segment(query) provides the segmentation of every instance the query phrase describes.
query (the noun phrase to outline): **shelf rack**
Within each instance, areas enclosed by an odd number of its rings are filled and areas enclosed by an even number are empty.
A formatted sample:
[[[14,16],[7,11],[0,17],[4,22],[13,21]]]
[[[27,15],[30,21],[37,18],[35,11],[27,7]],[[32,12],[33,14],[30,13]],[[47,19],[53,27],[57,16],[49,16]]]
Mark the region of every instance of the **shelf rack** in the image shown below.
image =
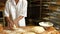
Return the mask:
[[[43,0],[42,5],[43,3],[43,6],[48,8],[49,9],[43,8],[44,9],[49,10],[47,11],[49,12],[44,14],[49,15],[48,17],[44,17],[43,19],[48,20],[51,22],[58,23],[56,24],[60,25],[60,0]]]

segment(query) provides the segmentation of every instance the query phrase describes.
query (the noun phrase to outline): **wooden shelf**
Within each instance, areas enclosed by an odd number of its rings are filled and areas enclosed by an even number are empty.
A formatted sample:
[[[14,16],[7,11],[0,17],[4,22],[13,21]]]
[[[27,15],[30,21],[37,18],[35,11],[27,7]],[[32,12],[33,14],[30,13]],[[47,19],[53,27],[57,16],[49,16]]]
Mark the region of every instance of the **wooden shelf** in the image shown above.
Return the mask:
[[[41,19],[46,20],[50,22],[55,23],[59,25],[60,25],[60,0],[42,0],[42,11],[46,11],[47,10],[49,12],[43,12],[43,14],[48,15],[49,15],[48,17],[44,16],[46,17],[42,16],[44,17]]]
[[[42,2],[45,4],[49,4],[54,5],[52,4],[59,5],[60,5],[60,2]]]
[[[58,2],[60,2],[60,0],[55,0]]]

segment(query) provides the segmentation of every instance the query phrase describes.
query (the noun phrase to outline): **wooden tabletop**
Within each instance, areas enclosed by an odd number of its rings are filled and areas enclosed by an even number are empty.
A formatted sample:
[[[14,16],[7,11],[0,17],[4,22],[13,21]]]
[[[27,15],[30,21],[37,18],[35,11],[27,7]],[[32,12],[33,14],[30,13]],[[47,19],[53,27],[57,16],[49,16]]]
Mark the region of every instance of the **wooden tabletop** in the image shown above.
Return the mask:
[[[48,27],[46,28],[46,31],[44,31],[43,33],[40,34],[44,34],[45,33],[45,34],[49,32],[52,32],[56,34],[57,33],[57,34],[60,34],[60,31],[57,30],[54,27]],[[26,26],[25,28],[23,25],[22,27],[18,27],[29,31],[32,28],[37,26]],[[4,29],[4,30],[7,30],[7,29]],[[36,34],[38,34],[36,33]],[[40,27],[40,26],[39,26]],[[56,30],[56,31],[55,30]],[[53,31],[54,31],[54,32]]]

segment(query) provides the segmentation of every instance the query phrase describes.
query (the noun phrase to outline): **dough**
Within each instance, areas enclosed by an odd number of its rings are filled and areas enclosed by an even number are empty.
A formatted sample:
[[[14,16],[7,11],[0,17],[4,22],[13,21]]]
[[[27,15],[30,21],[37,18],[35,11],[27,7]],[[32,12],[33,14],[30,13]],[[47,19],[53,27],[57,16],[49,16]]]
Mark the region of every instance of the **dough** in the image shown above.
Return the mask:
[[[36,26],[37,27],[33,27],[32,30],[33,32],[40,33],[44,32],[46,30],[42,27]]]
[[[13,29],[17,29],[16,25],[14,23],[13,28]]]
[[[21,28],[19,28],[14,31],[19,32],[25,32],[27,31]]]
[[[25,32],[22,34],[36,34],[33,32]]]
[[[6,32],[8,34],[13,34],[12,31],[8,30],[4,30],[4,32]]]

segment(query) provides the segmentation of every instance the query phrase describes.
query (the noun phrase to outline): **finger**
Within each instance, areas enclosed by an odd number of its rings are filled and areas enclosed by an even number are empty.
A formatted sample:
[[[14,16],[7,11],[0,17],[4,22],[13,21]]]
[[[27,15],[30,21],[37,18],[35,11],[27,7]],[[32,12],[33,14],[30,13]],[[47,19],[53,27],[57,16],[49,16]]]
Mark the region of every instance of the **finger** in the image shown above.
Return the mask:
[[[9,28],[12,29],[13,28],[12,24],[9,24]]]

